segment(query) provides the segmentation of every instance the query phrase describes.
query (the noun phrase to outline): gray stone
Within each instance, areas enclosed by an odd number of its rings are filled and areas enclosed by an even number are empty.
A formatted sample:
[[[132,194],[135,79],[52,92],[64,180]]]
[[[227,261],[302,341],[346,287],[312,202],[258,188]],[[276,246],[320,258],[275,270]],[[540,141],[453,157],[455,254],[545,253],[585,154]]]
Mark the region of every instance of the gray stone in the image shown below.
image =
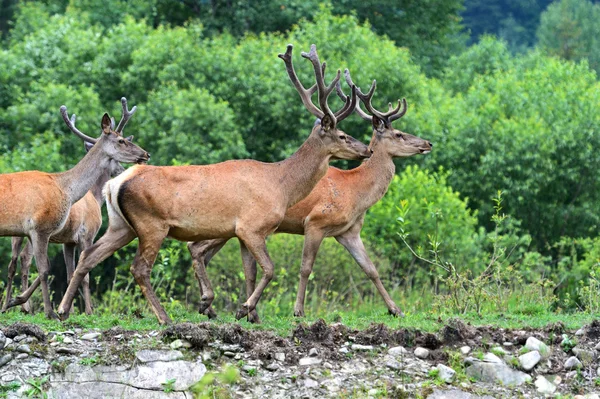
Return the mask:
[[[463,346],[460,348],[460,352],[464,355],[466,355],[470,353],[471,349],[469,346]]]
[[[444,390],[434,389],[433,393],[428,396],[427,395],[427,399],[493,399],[493,397],[487,395],[485,396],[480,396],[466,392],[456,389],[448,390]]]
[[[60,354],[75,355],[79,354],[79,351],[73,348],[67,347],[57,347],[56,350],[56,352]]]
[[[286,357],[285,354],[286,353],[279,352],[277,353],[275,353],[274,356],[275,360],[282,362],[284,362]]]
[[[32,352],[29,346],[30,345],[24,344],[20,345],[16,348],[16,350],[17,352],[29,354]]]
[[[419,347],[417,347],[414,352],[414,353],[416,357],[421,359],[425,359],[429,357],[429,350],[425,348]]]
[[[307,388],[317,388],[319,384],[318,383],[318,382],[312,379],[308,378],[304,380],[304,386]]]
[[[304,357],[299,360],[299,365],[302,366],[307,366],[320,364],[322,361],[321,359],[313,357]]]
[[[600,351],[600,343],[598,343],[594,348],[595,350]]]
[[[489,363],[501,363],[499,364],[505,363],[499,357],[492,353],[486,353],[483,358],[483,361]]]
[[[1,357],[0,358],[0,367],[4,366],[12,360],[12,354],[8,353]]]
[[[30,355],[26,353],[21,353],[19,354],[14,358],[17,360],[21,360],[26,358]]]
[[[4,348],[6,343],[6,336],[4,335],[2,331],[0,331],[0,350]]]
[[[230,351],[226,351],[222,354],[225,356],[230,357],[235,357],[236,355],[236,353]]]
[[[101,333],[93,332],[92,333],[88,333],[81,336],[81,340],[89,341],[93,341],[97,339],[101,336]]]
[[[531,376],[520,371],[514,370],[508,366],[502,363],[496,363],[476,362],[466,368],[466,374],[471,377],[483,382],[495,383],[499,382],[504,385],[518,386],[524,384],[523,383],[531,381]]]
[[[27,335],[25,334],[20,334],[22,335],[18,335],[13,338],[13,341],[18,343],[19,342],[27,338]]]
[[[140,389],[121,383],[95,382],[90,382],[74,384],[61,382],[52,385],[48,393],[48,397],[53,398],[86,399],[121,398],[136,399],[185,399],[186,395],[182,392],[176,392],[166,393],[161,390],[155,390]]]
[[[63,341],[64,344],[72,344],[74,341],[71,337],[67,336],[64,336]]]
[[[136,357],[139,362],[144,363],[154,362],[157,361],[168,362],[182,359],[183,355],[180,351],[174,350],[141,350],[136,353]]]
[[[190,342],[186,340],[177,339],[172,342],[171,341],[170,347],[173,349],[185,348],[189,348],[192,346]]]
[[[525,347],[527,349],[530,351],[538,351],[540,355],[544,358],[545,358],[549,357],[551,353],[551,349],[544,343],[534,337],[529,337],[526,342]]]
[[[406,355],[408,352],[405,348],[401,346],[396,346],[398,347],[393,347],[388,350],[388,354],[397,357]]]
[[[242,366],[242,370],[248,373],[252,373],[256,371],[256,366],[247,364]]]
[[[521,368],[525,370],[525,371],[529,371],[533,369],[540,361],[542,358],[539,352],[537,351],[533,351],[526,353],[518,357]]]
[[[393,358],[389,357],[385,360],[385,366],[393,370],[400,370],[403,368],[401,364]]]
[[[576,347],[572,349],[573,354],[584,364],[587,365],[591,363],[597,358],[597,354],[595,351],[591,350],[584,349],[582,348]]]
[[[370,351],[374,349],[375,348],[371,345],[368,345],[352,344],[351,347],[352,350],[359,351]]]
[[[585,334],[585,330],[583,328],[578,330],[575,333],[576,336],[581,336]]]
[[[271,362],[273,363],[268,364],[265,368],[270,371],[275,371],[279,370],[280,366],[275,362]]]
[[[547,380],[544,376],[538,375],[536,379],[535,384],[536,387],[538,392],[544,394],[552,394],[556,391],[557,387]]]
[[[438,364],[436,367],[439,373],[438,372],[438,377],[443,381],[449,383],[453,381],[455,377],[456,373],[453,369],[442,364]]]
[[[308,356],[314,357],[318,356],[318,350],[315,348],[311,348],[308,353]]]
[[[564,365],[564,368],[567,370],[571,370],[578,369],[582,367],[582,363],[574,356],[571,356],[571,357],[567,359]]]
[[[343,347],[339,349],[339,352],[344,354],[349,353],[349,349],[345,347]]]

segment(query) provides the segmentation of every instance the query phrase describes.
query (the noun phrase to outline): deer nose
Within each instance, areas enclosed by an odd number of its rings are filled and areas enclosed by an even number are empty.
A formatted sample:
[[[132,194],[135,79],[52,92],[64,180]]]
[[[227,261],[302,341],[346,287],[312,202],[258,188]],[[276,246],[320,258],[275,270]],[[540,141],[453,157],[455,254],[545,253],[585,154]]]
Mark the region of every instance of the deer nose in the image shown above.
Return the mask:
[[[148,152],[146,152],[146,155],[149,160],[150,157],[150,153]]]
[[[433,145],[430,141],[426,142],[428,143],[430,147],[433,147]]]

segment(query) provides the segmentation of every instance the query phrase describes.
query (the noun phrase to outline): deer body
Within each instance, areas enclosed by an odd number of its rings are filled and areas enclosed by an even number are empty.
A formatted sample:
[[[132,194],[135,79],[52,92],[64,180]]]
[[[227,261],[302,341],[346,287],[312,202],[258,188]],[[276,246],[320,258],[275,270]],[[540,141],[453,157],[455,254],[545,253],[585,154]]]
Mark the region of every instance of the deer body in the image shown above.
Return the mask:
[[[41,282],[45,313],[49,317],[55,317],[50,300],[47,281],[50,266],[47,254],[47,249],[50,237],[64,227],[72,205],[81,199],[106,170],[110,168],[111,160],[130,163],[146,161],[149,157],[148,153],[123,138],[120,133],[125,124],[135,110],[128,112],[125,98],[122,99],[124,115],[116,131],[112,130],[110,117],[105,113],[101,124],[103,132],[98,140],[87,136],[76,129],[74,116],[69,120],[65,106],[61,107],[61,114],[72,132],[93,146],[78,164],[67,172],[53,174],[36,171],[0,175],[0,236],[8,236],[29,237],[32,244]],[[9,303],[8,307],[25,303],[37,287],[33,285]]]
[[[326,101],[339,77],[339,72],[333,83],[326,87],[323,80],[324,67],[320,64],[313,44],[310,54],[302,54],[312,61],[314,66],[321,109],[317,109],[310,100],[310,90],[298,89],[305,106],[322,120],[313,129],[309,137],[294,155],[279,163],[265,163],[252,160],[228,161],[213,165],[152,167],[148,166],[135,166],[108,184],[105,191],[109,216],[109,228],[105,235],[83,254],[72,280],[58,310],[59,314],[66,318],[74,295],[81,280],[95,265],[138,236],[140,245],[130,270],[161,324],[171,321],[162,307],[150,283],[150,272],[162,242],[167,236],[184,241],[194,241],[217,237],[226,238],[237,236],[242,244],[242,250],[252,254],[264,271],[263,277],[236,315],[238,319],[253,311],[263,291],[273,276],[274,266],[266,249],[265,238],[274,232],[283,219],[287,208],[307,196],[327,170],[330,158],[363,159],[370,155],[368,147],[338,130],[335,123],[351,114],[356,103],[355,89],[342,109],[336,115],[328,109]],[[291,70],[291,44],[285,55],[279,55],[285,61],[294,84],[301,85]]]

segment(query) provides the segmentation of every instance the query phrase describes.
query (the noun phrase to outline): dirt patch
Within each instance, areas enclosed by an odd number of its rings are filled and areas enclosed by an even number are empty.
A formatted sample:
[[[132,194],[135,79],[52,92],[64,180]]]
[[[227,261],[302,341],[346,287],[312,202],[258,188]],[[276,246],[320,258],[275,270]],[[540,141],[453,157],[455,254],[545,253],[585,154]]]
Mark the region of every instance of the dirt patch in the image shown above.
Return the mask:
[[[174,339],[184,339],[188,341],[196,348],[201,349],[216,338],[216,335],[213,330],[214,328],[212,324],[208,323],[201,323],[197,324],[189,323],[182,323],[170,326],[162,332],[162,337]]]
[[[3,334],[11,339],[19,335],[23,335],[23,334],[37,338],[38,340],[42,342],[46,340],[46,336],[43,330],[39,327],[33,324],[17,322],[3,329]]]
[[[134,331],[126,330],[121,327],[113,327],[108,330],[102,332],[103,338],[106,341],[110,342],[114,342],[118,341],[122,338],[127,338],[132,336],[137,333]]]
[[[592,323],[585,328],[585,336],[589,339],[590,339],[594,340],[599,338],[600,336],[600,320],[594,320]]]
[[[464,341],[468,339],[474,338],[477,334],[477,329],[471,326],[467,325],[459,319],[454,318],[449,320],[447,324],[443,328],[441,332],[442,339],[445,344],[451,344]]]

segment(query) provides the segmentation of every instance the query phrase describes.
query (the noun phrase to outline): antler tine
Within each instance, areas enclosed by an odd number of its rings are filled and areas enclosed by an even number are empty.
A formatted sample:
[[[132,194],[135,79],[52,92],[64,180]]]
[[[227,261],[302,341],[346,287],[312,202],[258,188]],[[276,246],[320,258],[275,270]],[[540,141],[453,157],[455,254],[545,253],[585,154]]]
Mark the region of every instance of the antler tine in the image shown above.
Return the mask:
[[[97,142],[97,139],[92,138],[79,131],[75,126],[76,117],[75,113],[71,118],[68,117],[67,108],[64,104],[60,108],[60,112],[64,121],[72,132],[80,138],[85,141],[94,144]]]
[[[135,105],[131,110],[129,110],[127,105],[127,101],[125,97],[121,97],[122,109],[122,117],[115,131],[119,134],[121,134],[123,129],[127,123],[128,121],[135,112],[137,108]]]
[[[113,129],[114,131],[115,127],[115,123],[116,125],[114,117],[111,117],[111,129]]]
[[[396,109],[389,111],[388,111],[390,122],[391,122],[400,118],[406,114],[407,110],[407,103],[405,98],[402,98],[402,100],[398,100],[398,105]],[[400,110],[401,105],[402,103],[402,110]],[[391,105],[390,103],[390,107],[391,109]]]
[[[356,93],[359,98],[366,96],[362,92],[359,87],[354,84],[351,78],[349,70],[345,68],[344,74],[346,82],[350,87],[356,86]],[[368,121],[372,121],[372,116],[364,112],[360,106],[360,101],[356,101],[356,105],[355,109],[358,115],[363,119]],[[373,85],[372,88],[366,95],[372,97],[374,90]],[[340,93],[341,91],[341,85],[340,87]],[[337,85],[336,88],[337,91]]]
[[[351,96],[347,98],[346,102],[343,108],[339,111],[334,114],[338,123],[350,115],[356,110],[358,110],[357,92],[357,88],[354,84],[351,87]]]
[[[335,88],[336,83],[340,80],[341,71],[338,70],[337,74],[329,86],[326,86],[324,80],[324,74],[325,66],[320,63],[315,44],[312,44],[309,53],[303,52],[301,53],[302,57],[309,59],[312,63],[315,71],[316,82],[319,100],[319,105],[321,106],[321,110],[324,114],[328,114],[333,117],[335,116],[328,106],[327,102],[327,98]]]
[[[277,56],[284,61],[288,75],[294,86],[299,94],[304,105],[308,110],[310,112],[318,118],[322,118],[325,114],[312,103],[311,96],[317,89],[317,83],[307,90],[304,87],[298,78],[293,67],[292,56],[293,46],[292,44],[288,44],[285,54],[280,54]]]

